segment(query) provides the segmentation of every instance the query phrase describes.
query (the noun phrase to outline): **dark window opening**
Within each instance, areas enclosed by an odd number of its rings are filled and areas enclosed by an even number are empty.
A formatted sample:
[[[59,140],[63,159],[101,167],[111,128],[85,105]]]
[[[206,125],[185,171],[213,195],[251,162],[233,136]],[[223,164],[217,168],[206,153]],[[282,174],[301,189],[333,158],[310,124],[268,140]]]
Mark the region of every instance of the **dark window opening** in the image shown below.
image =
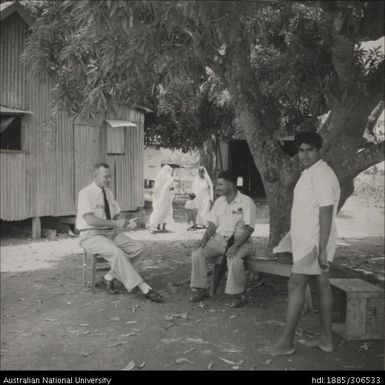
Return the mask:
[[[266,197],[261,176],[256,167],[247,143],[245,140],[237,140],[230,142],[229,153],[230,167],[237,176],[238,188],[241,192],[255,198],[262,198]]]
[[[17,115],[5,114],[1,114],[0,140],[0,149],[7,150],[22,150],[21,137],[21,116]]]
[[[153,180],[148,179],[144,179],[144,188],[146,189],[150,189],[154,187],[155,181]]]

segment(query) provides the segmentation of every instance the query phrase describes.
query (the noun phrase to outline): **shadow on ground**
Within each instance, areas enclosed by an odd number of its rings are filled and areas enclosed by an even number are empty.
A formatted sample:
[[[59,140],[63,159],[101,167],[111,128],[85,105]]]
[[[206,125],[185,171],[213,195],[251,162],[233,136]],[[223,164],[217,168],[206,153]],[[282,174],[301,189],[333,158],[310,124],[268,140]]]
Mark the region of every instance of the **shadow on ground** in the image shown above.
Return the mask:
[[[17,370],[36,369],[62,369],[66,370],[87,369],[123,369],[131,360],[143,370],[150,369],[179,370],[184,369],[207,369],[209,365],[214,369],[255,369],[259,370],[298,369],[383,369],[384,355],[383,341],[363,341],[347,342],[336,335],[337,351],[329,354],[301,346],[298,341],[314,336],[318,326],[318,313],[308,314],[302,319],[296,341],[296,354],[290,357],[271,358],[258,354],[258,348],[275,340],[282,330],[287,301],[286,278],[272,277],[263,285],[251,275],[248,280],[247,305],[243,308],[235,310],[228,307],[228,298],[222,295],[201,304],[189,303],[190,251],[194,241],[166,241],[144,242],[151,251],[151,256],[141,266],[141,271],[146,280],[156,289],[161,291],[167,300],[165,304],[150,303],[138,294],[123,293],[117,296],[110,296],[103,292],[92,293],[83,289],[81,281],[82,254],[71,254],[53,262],[46,268],[33,271],[7,272],[1,274],[1,368]],[[171,283],[177,292],[167,291]]]

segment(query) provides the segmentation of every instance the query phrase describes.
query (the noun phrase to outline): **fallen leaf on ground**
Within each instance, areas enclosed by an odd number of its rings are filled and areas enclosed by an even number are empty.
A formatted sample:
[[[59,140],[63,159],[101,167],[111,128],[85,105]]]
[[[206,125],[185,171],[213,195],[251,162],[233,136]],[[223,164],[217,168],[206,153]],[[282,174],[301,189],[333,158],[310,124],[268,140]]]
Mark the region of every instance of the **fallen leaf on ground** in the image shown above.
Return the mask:
[[[217,311],[214,309],[209,309],[209,312],[213,312],[213,313]]]
[[[88,322],[87,324],[80,324],[80,326],[89,326]]]
[[[228,364],[232,365],[236,365],[236,362],[231,361],[221,357],[219,357],[219,359]]]
[[[233,348],[221,348],[221,352],[230,353],[242,353],[243,351],[241,349]]]
[[[271,326],[284,326],[284,323],[280,321],[274,320],[266,320],[264,321],[256,321],[256,326],[268,325]]]
[[[208,370],[212,370],[212,368],[213,368],[215,364],[211,362],[210,364],[209,362],[208,369]]]
[[[187,312],[184,313],[175,314],[171,314],[173,313],[168,314],[164,317],[166,320],[166,321],[170,322],[174,321],[179,318],[187,319]]]
[[[208,341],[204,341],[203,339],[199,339],[191,338],[187,337],[189,338],[185,338],[185,341],[193,343],[204,344],[212,344],[212,343]]]
[[[371,346],[371,344],[366,342],[360,346],[360,350],[358,351],[363,350],[367,351]]]
[[[202,322],[202,319],[198,319],[197,321],[196,319],[196,323],[198,323]]]
[[[46,321],[48,321],[53,322],[57,320],[55,319],[47,318],[47,319],[44,320]]]
[[[271,364],[272,360],[270,359],[269,359],[265,361],[264,360],[263,365],[267,365]]]
[[[177,359],[175,362],[175,364],[181,364],[186,363],[191,364],[193,365],[194,363],[190,360],[186,358],[179,358],[181,359]]]
[[[8,332],[10,333],[22,333],[26,330],[12,330],[10,331]]]
[[[110,348],[119,346],[124,344],[128,344],[130,342],[126,341],[120,341],[122,342],[118,342],[107,346],[107,348]]]
[[[124,323],[127,325],[133,324],[138,322],[135,320],[132,321],[128,321]]]
[[[84,357],[87,357],[93,354],[93,352],[86,352],[88,353],[84,353],[80,354]]]
[[[111,317],[110,320],[113,321],[120,321],[120,317]]]
[[[136,336],[140,336],[141,334],[139,333],[140,329],[136,329],[138,330],[135,330],[126,334],[119,336],[124,338],[125,337]]]
[[[169,339],[162,339],[161,341],[164,343],[172,343],[179,342],[180,340],[180,338],[173,338]]]
[[[133,370],[136,366],[134,361],[130,361],[122,370]]]
[[[187,354],[192,352],[196,350],[196,348],[192,348],[184,352],[183,353],[183,354]]]
[[[236,317],[236,315],[232,315],[228,318],[231,319],[235,319]]]
[[[139,369],[143,368],[145,365],[145,361],[144,361],[136,367],[140,368]]]

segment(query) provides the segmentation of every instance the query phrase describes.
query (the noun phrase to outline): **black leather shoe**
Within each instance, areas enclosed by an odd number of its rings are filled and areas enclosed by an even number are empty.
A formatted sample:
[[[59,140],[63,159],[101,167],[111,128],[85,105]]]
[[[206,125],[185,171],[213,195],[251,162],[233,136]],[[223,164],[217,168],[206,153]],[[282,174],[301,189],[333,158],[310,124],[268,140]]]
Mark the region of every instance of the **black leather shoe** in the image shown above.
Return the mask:
[[[238,294],[236,295],[232,295],[232,301],[230,305],[231,308],[237,308],[242,307],[246,304],[245,297],[243,294]]]
[[[113,295],[119,294],[118,293],[118,291],[114,288],[113,281],[114,280],[106,280],[103,276],[103,278],[95,284],[97,285],[95,286],[100,287],[105,290],[108,294]]]
[[[145,293],[145,298],[153,302],[155,302],[160,303],[164,301],[162,296],[157,292],[151,289],[150,290],[146,295]]]
[[[190,296],[190,301],[193,302],[200,302],[204,300],[209,298],[209,294],[207,289],[201,288],[196,288],[198,289],[193,289],[192,294],[191,298]]]

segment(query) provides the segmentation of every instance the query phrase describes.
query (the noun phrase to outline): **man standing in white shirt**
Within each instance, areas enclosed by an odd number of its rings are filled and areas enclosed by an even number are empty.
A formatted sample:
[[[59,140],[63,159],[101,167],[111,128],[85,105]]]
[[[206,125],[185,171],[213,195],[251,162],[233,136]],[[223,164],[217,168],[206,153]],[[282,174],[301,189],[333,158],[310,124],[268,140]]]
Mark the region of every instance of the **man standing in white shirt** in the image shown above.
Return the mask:
[[[111,263],[111,269],[98,284],[104,288],[110,294],[118,294],[113,285],[114,278],[121,281],[129,293],[137,286],[147,299],[156,302],[163,302],[162,296],[151,288],[136,271],[135,267],[142,255],[143,249],[141,245],[128,237],[122,232],[127,226],[130,230],[135,227],[135,223],[130,223],[121,215],[121,211],[113,196],[112,191],[108,188],[111,180],[111,174],[109,166],[105,163],[97,163],[94,167],[94,181],[88,186],[81,190],[79,194],[76,226],[80,233],[79,245],[87,252],[99,255]]]
[[[283,334],[277,343],[259,349],[260,354],[267,354],[273,356],[294,354],[294,337],[304,303],[306,287],[312,277],[318,290],[321,322],[321,329],[319,338],[305,342],[305,346],[316,347],[325,352],[330,352],[334,351],[331,326],[332,304],[333,299],[329,279],[329,264],[334,258],[336,243],[336,227],[335,222],[340,196],[340,188],[338,180],[332,169],[321,159],[322,137],[314,132],[302,132],[296,135],[296,143],[298,147],[298,156],[300,161],[305,168],[294,189],[294,196],[291,214],[291,226],[289,234],[285,236],[278,247],[293,254],[293,267],[288,286],[289,290],[289,296],[286,322]]]
[[[192,271],[191,276],[192,302],[199,302],[209,297],[208,289],[209,285],[207,274],[207,259],[212,259],[214,263],[220,264],[225,251],[228,240],[234,235],[234,243],[227,251],[227,259],[228,273],[225,293],[232,296],[232,307],[239,307],[244,305],[245,274],[244,267],[244,258],[253,253],[253,245],[250,238],[256,223],[256,207],[251,198],[239,192],[236,186],[236,177],[229,171],[224,171],[218,177],[217,190],[222,196],[217,199],[207,218],[208,226],[203,238],[198,245],[198,249],[192,253]]]

